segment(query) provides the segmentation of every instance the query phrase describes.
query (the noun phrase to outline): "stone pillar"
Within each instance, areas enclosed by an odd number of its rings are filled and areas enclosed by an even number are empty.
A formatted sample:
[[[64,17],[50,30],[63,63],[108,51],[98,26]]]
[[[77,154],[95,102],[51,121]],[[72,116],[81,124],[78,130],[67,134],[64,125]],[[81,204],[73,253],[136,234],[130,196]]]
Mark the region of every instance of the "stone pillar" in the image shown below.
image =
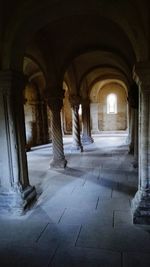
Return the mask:
[[[0,136],[0,143],[1,147],[0,156],[1,167],[0,196],[0,209],[4,209],[9,210],[16,212],[22,212],[27,206],[36,196],[36,192],[34,187],[30,186],[29,182],[27,165],[27,161],[25,149],[25,126],[24,119],[23,96],[23,89],[25,85],[25,80],[23,75],[19,73],[11,71],[4,71],[0,73],[0,129],[1,127]]]
[[[82,132],[82,144],[87,145],[85,144],[90,144],[94,142],[92,137],[91,136],[90,116],[90,100],[88,99],[84,99],[82,102],[82,123],[83,127]]]
[[[130,89],[130,90],[128,94],[128,98],[130,106],[130,124],[129,141],[129,153],[134,155],[134,159],[133,166],[136,167],[138,166],[138,130],[138,111],[139,93],[138,86],[134,83]]]
[[[134,114],[135,116],[134,108],[130,106],[130,116],[129,131],[129,154],[133,154],[134,152],[134,121],[135,119]]]
[[[139,183],[138,190],[132,202],[133,218],[133,223],[146,224],[150,224],[150,138],[149,140],[150,132],[150,64],[138,63],[135,69],[135,77],[137,82],[139,86],[140,94],[139,104],[140,108],[139,119],[139,171]]]
[[[135,120],[134,125],[134,158],[133,167],[136,168],[138,167],[138,109],[134,109],[134,122]]]
[[[79,115],[78,111],[79,111],[80,98],[77,96],[71,96],[70,98],[70,102],[72,110],[72,120],[73,142],[72,149],[75,150],[82,152],[83,152],[83,148],[81,143],[80,132]]]
[[[46,100],[48,101],[48,105],[51,111],[51,122],[52,138],[53,156],[53,158],[51,162],[50,163],[50,167],[53,168],[65,168],[67,164],[67,162],[64,155],[63,141],[62,137],[61,118],[60,112],[63,105],[63,101],[62,98],[56,97],[50,97]]]

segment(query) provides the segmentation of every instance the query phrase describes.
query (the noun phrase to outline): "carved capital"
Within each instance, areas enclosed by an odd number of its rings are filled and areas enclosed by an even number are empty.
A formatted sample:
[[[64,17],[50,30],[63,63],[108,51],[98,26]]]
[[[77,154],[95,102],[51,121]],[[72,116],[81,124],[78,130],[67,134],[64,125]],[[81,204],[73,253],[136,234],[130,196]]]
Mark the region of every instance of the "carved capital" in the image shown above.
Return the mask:
[[[141,88],[142,92],[149,94],[150,94],[150,62],[139,62],[135,64],[133,71],[133,78],[137,84]]]
[[[69,98],[70,104],[72,108],[76,107],[80,107],[79,106],[81,102],[81,100],[80,96],[75,95],[71,95]]]
[[[65,92],[65,90],[57,88],[47,88],[45,91],[45,98],[48,105],[51,110],[61,110],[61,109],[63,105],[63,100]]]
[[[84,100],[83,98],[81,104],[85,106],[89,106],[90,104],[90,99],[86,98]]]
[[[15,95],[17,92],[17,94],[22,93],[23,89],[24,89],[27,82],[27,77],[22,73],[14,71],[9,70],[7,71],[1,71],[0,74],[0,91],[4,92],[2,93],[4,94],[8,94]]]
[[[63,99],[65,95],[65,90],[59,87],[47,87],[45,90],[45,98],[59,98]]]
[[[52,111],[57,110],[55,111],[60,111],[63,105],[63,99],[62,98],[54,97],[49,97],[51,98],[47,98],[47,103],[49,107],[51,110]]]

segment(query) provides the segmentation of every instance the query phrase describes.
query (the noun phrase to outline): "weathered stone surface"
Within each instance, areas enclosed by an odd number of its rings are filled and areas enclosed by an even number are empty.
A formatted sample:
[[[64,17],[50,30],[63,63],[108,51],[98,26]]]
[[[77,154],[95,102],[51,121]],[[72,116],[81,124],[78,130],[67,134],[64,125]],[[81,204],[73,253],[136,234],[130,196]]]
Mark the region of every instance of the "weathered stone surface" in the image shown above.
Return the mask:
[[[52,267],[68,267],[72,266],[77,267],[98,267],[96,266],[103,267],[120,267],[121,257],[120,253],[108,251],[92,249],[90,248],[85,249],[85,248],[70,247],[62,248],[63,247],[59,248],[52,262]]]

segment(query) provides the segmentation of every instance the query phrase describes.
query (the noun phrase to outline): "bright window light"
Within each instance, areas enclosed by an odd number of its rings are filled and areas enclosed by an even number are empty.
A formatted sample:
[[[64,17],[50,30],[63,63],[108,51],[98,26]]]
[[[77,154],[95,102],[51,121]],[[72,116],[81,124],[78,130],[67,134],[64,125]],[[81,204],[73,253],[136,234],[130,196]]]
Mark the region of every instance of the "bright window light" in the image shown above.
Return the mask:
[[[79,108],[79,115],[82,115],[82,108],[80,103]]]
[[[107,114],[116,114],[117,112],[117,96],[114,94],[109,94],[107,97]]]

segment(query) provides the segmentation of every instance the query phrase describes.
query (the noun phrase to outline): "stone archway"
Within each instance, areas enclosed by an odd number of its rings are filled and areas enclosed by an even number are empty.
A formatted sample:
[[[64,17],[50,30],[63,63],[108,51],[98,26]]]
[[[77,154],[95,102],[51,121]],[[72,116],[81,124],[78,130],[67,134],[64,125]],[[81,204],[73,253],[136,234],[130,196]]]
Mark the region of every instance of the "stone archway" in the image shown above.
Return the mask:
[[[23,70],[28,80],[28,82],[23,92],[24,94],[24,108],[25,120],[26,136],[26,140],[27,150],[31,149],[30,148],[30,147],[46,143],[48,143],[49,139],[48,126],[48,118],[47,105],[45,99],[44,93],[46,81],[43,72],[37,62],[36,62],[32,59],[28,57],[24,57],[24,63]]]
[[[90,95],[91,105],[91,113],[92,131],[93,133],[97,133],[107,131],[109,132],[114,131],[126,131],[128,128],[128,112],[127,93],[127,89],[125,85],[122,81],[116,80],[103,80],[105,81],[100,81],[95,83],[92,88],[91,91]],[[117,102],[117,110],[118,111],[113,114],[112,114],[108,112],[107,101],[107,97],[111,94],[115,94]]]
[[[99,131],[123,131],[127,130],[127,96],[125,91],[123,87],[120,85],[116,83],[109,83],[101,88],[98,95],[98,127]],[[115,104],[116,106],[114,112],[113,110],[109,112],[108,107],[109,103],[108,102],[108,98],[110,94],[114,94],[116,98],[116,102]]]

